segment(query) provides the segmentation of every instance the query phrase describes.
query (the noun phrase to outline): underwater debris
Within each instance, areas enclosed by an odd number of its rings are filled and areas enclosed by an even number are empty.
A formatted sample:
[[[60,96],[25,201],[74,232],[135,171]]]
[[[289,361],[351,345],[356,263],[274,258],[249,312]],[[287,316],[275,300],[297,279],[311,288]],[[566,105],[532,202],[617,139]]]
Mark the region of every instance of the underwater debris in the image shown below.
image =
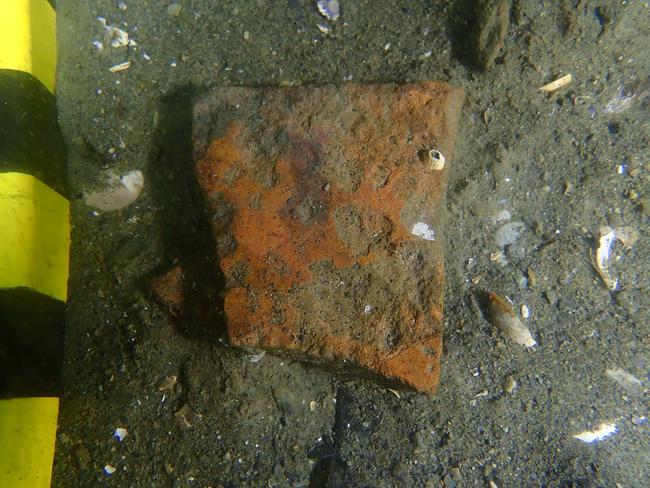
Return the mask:
[[[513,342],[530,348],[536,345],[536,341],[533,338],[530,332],[516,316],[510,304],[497,295],[491,292],[487,292],[488,307],[490,322],[496,327],[509,339]]]
[[[445,171],[429,171],[418,150],[428,150],[440,140],[439,150],[450,156],[452,152],[462,92],[441,82],[385,85],[353,84],[284,88],[219,88],[196,104],[195,146],[203,156],[197,163],[196,175],[205,199],[215,243],[214,249],[228,286],[223,299],[224,319],[231,345],[249,350],[267,350],[278,356],[293,357],[298,353],[317,364],[334,364],[338,370],[359,374],[364,370],[425,393],[435,393],[440,371],[442,314],[440,298],[444,292],[442,261],[444,230],[440,209],[444,207]],[[277,160],[267,158],[266,136],[259,138],[247,119],[261,117],[264,135],[292,130],[291,140],[279,145]],[[227,113],[228,124],[213,125],[222,114],[241,99],[243,109]],[[358,287],[369,276],[373,283],[391,282],[392,288]],[[312,132],[322,134],[323,143],[313,144]],[[349,330],[342,339],[338,326],[349,323]],[[397,242],[405,244],[397,254],[391,251]],[[369,136],[361,142],[354,133],[360,131]],[[375,113],[384,113],[388,119],[377,121]],[[400,332],[404,326],[410,331],[406,336]],[[393,298],[390,288],[401,292]],[[407,103],[413,110],[401,110]],[[408,297],[422,297],[415,303]]]
[[[601,423],[597,429],[592,431],[586,430],[580,433],[573,436],[573,437],[586,443],[590,443],[602,440],[616,433],[617,431],[616,425],[612,423]]]

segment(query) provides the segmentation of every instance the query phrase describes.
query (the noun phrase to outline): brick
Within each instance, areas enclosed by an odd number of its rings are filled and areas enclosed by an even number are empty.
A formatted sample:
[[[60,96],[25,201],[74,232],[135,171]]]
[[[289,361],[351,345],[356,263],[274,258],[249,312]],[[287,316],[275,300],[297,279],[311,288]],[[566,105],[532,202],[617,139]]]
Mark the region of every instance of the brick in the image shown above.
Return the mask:
[[[444,284],[443,235],[447,167],[451,161],[463,91],[443,83],[428,83],[276,88],[219,88],[196,102],[194,116],[194,141],[197,158],[197,175],[207,206],[219,262],[226,279],[224,309],[229,337],[232,345],[268,351],[361,374],[381,377],[432,394],[438,384],[442,343]],[[428,150],[437,149],[447,158],[442,171],[428,168]]]
[[[155,297],[175,315],[181,311],[185,303],[184,282],[184,273],[183,268],[179,265],[177,265],[162,275],[152,278],[150,282],[151,289]]]

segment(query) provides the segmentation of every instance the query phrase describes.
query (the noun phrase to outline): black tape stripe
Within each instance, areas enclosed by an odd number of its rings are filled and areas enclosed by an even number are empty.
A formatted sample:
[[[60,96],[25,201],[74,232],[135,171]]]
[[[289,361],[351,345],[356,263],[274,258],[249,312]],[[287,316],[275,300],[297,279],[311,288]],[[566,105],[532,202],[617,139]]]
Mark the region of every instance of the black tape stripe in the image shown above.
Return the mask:
[[[14,70],[0,69],[0,172],[19,172],[32,175],[64,196],[68,197],[67,168],[64,141],[58,125],[56,99],[32,74]]]
[[[65,312],[65,303],[26,288],[0,290],[0,398],[51,396],[60,396],[62,391],[62,374]]]

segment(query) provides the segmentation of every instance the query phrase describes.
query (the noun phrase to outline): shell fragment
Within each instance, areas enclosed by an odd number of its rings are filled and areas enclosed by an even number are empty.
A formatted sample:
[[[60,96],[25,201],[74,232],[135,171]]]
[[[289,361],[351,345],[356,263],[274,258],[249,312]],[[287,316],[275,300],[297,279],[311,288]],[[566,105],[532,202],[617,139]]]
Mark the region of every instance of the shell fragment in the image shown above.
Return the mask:
[[[619,280],[613,277],[609,268],[609,263],[611,255],[611,249],[615,241],[618,240],[627,247],[631,247],[636,242],[638,235],[634,230],[627,227],[611,228],[607,226],[600,227],[600,235],[597,248],[594,256],[592,252],[593,265],[607,287],[612,291],[617,289],[619,285]]]
[[[489,316],[492,324],[496,327],[509,339],[513,342],[530,348],[536,345],[536,341],[533,338],[529,330],[516,316],[511,306],[503,299],[494,293],[488,292],[487,296]]]
[[[551,82],[540,87],[539,90],[543,92],[550,93],[554,91],[571,83],[572,81],[572,77],[571,73],[561,77]]]
[[[340,13],[340,5],[338,0],[319,0],[315,3],[317,4],[317,8],[320,14],[330,21],[335,21],[339,19]]]
[[[112,66],[108,69],[111,73],[115,73],[127,70],[131,65],[131,61],[127,61]]]
[[[586,430],[580,433],[573,436],[573,437],[586,443],[591,443],[602,440],[616,433],[617,431],[616,425],[612,423],[601,423],[598,428],[592,431],[588,431]]]
[[[434,170],[441,170],[444,168],[446,160],[444,155],[439,151],[435,149],[428,150],[429,165],[429,169]]]

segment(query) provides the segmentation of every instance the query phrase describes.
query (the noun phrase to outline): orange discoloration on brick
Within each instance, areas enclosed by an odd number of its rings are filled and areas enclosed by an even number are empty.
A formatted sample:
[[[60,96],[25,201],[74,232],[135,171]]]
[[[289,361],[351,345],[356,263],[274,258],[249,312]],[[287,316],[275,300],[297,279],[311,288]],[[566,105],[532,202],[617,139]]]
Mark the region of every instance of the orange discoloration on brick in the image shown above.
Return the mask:
[[[225,216],[223,205],[229,205],[228,221],[215,226],[216,238],[230,235],[234,243],[219,254],[221,269],[232,282],[225,295],[225,311],[231,343],[241,346],[298,353],[319,359],[348,361],[422,391],[433,392],[438,382],[441,346],[443,282],[442,242],[424,242],[411,234],[411,226],[420,219],[440,229],[440,207],[444,205],[445,172],[428,172],[417,155],[435,144],[450,162],[462,92],[437,82],[414,85],[346,85],[337,89],[333,87],[276,90],[228,89],[220,95],[220,104],[237,103],[238,115],[229,115],[221,135],[212,141],[197,166],[198,179],[205,195],[221,195],[212,201],[215,216]],[[251,116],[256,112],[263,122],[256,125]],[[362,311],[370,301],[372,313]]]

